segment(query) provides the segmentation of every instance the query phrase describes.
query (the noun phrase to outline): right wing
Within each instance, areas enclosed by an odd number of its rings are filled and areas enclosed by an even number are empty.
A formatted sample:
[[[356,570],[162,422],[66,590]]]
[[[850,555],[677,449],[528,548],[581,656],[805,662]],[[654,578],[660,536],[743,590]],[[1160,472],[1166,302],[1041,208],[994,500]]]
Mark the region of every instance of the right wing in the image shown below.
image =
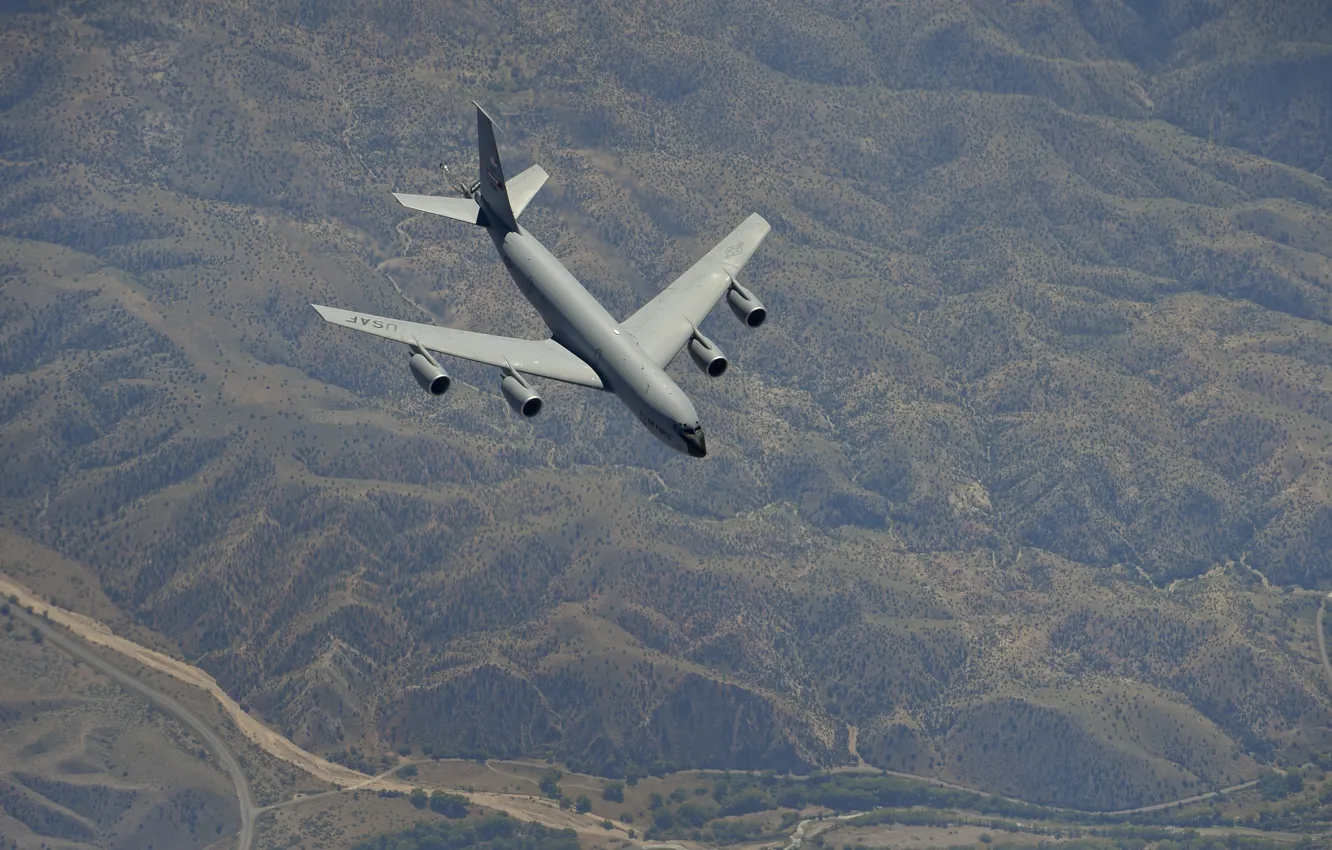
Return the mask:
[[[326,322],[406,344],[415,343],[430,350],[497,367],[510,366],[523,374],[547,378],[596,389],[604,389],[601,379],[587,363],[552,339],[540,340],[517,339],[398,320],[319,305],[312,305]]]
[[[658,366],[665,368],[689,339],[697,325],[703,320],[729,288],[732,281],[770,232],[770,224],[755,212],[689,269],[620,325],[637,340],[640,346]]]

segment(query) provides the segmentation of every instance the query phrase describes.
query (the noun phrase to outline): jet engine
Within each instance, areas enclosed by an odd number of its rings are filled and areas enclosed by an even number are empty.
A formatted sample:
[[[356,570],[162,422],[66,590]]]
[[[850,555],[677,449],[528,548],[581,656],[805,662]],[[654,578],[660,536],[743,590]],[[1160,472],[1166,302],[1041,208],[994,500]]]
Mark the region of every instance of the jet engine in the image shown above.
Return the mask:
[[[410,369],[417,382],[425,389],[433,395],[442,395],[448,390],[451,380],[447,374],[433,357],[422,348],[413,352],[409,361]]]
[[[688,350],[691,357],[697,366],[711,377],[719,377],[725,372],[729,364],[726,357],[713,341],[695,330],[688,344]]]
[[[727,302],[734,314],[749,327],[757,328],[766,320],[766,309],[753,293],[739,283],[732,280],[727,296]]]
[[[519,412],[522,416],[530,418],[538,414],[542,408],[543,403],[541,398],[525,379],[515,371],[506,370],[501,382],[501,389],[508,403],[515,412]]]

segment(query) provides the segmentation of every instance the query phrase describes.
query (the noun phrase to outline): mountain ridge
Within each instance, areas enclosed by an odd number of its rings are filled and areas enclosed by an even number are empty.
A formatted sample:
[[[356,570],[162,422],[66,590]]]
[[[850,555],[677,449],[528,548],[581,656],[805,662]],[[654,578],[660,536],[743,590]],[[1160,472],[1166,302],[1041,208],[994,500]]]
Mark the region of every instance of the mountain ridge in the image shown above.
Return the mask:
[[[1264,589],[1248,570],[1310,590],[1331,582],[1328,429],[1332,208],[1320,58],[1332,24],[1321,4],[1079,3],[833,5],[770,0],[722,10],[681,1],[667,17],[645,4],[424,4],[394,13],[351,2],[340,7],[122,4],[7,13],[0,129],[0,452],[0,524],[97,574],[107,597],[307,749],[493,746],[493,754],[556,755],[583,769],[834,765],[849,760],[847,724],[871,763],[1091,808],[1124,808],[1251,776],[1258,763],[1320,753],[1329,701],[1313,635],[1314,594]],[[398,211],[386,191],[441,192],[435,162],[475,156],[467,100],[475,96],[500,117],[507,162],[541,161],[553,177],[524,220],[615,315],[626,315],[755,208],[775,229],[745,274],[774,316],[759,333],[708,320],[736,367],[716,384],[676,365],[716,444],[703,466],[659,452],[609,398],[549,384],[539,421],[509,419],[485,368],[449,363],[456,387],[441,401],[420,398],[397,350],[336,335],[306,305],[324,302],[500,333],[543,332],[476,233]],[[1034,745],[991,757],[980,731],[993,726]],[[691,727],[690,708],[701,705],[740,724]],[[442,728],[440,706],[465,708],[468,723]]]

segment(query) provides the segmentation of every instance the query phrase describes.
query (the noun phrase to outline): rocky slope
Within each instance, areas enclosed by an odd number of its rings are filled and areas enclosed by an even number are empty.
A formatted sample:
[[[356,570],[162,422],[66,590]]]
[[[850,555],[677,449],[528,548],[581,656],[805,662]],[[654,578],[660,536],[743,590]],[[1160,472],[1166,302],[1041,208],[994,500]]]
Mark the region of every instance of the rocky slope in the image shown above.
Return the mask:
[[[1323,2],[811,3],[423,3],[393,8],[349,0],[340,4],[108,3],[6,12],[0,47],[0,523],[97,571],[107,596],[216,674],[234,694],[303,744],[559,755],[577,766],[614,772],[635,764],[786,768],[847,761],[849,727],[867,760],[1057,804],[1109,808],[1148,803],[1253,776],[1254,763],[1323,749],[1329,704],[1313,638],[1314,591],[1331,583],[1332,191],[1328,186],[1331,13]],[[472,97],[501,115],[509,167],[540,161],[554,177],[523,219],[616,314],[625,316],[754,209],[775,227],[747,274],[774,317],[752,334],[720,314],[708,327],[736,364],[720,382],[674,366],[707,421],[713,454],[702,464],[669,455],[608,397],[548,384],[546,413],[530,424],[509,416],[490,371],[459,363],[445,400],[421,398],[399,350],[322,326],[311,300],[513,335],[542,331],[476,231],[403,213],[388,191],[442,192],[436,162],[473,167]]]

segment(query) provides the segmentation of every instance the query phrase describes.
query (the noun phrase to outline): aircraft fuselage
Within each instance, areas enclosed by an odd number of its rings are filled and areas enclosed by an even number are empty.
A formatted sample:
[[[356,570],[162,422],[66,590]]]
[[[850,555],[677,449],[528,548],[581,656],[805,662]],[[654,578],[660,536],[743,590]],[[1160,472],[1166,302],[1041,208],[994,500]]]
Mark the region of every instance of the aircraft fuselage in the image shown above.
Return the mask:
[[[487,229],[505,266],[523,294],[551,328],[553,338],[591,366],[601,379],[605,389],[613,393],[656,437],[677,451],[701,458],[706,454],[704,435],[694,404],[668,374],[647,356],[638,343],[536,238],[519,224],[516,231],[494,226]]]

